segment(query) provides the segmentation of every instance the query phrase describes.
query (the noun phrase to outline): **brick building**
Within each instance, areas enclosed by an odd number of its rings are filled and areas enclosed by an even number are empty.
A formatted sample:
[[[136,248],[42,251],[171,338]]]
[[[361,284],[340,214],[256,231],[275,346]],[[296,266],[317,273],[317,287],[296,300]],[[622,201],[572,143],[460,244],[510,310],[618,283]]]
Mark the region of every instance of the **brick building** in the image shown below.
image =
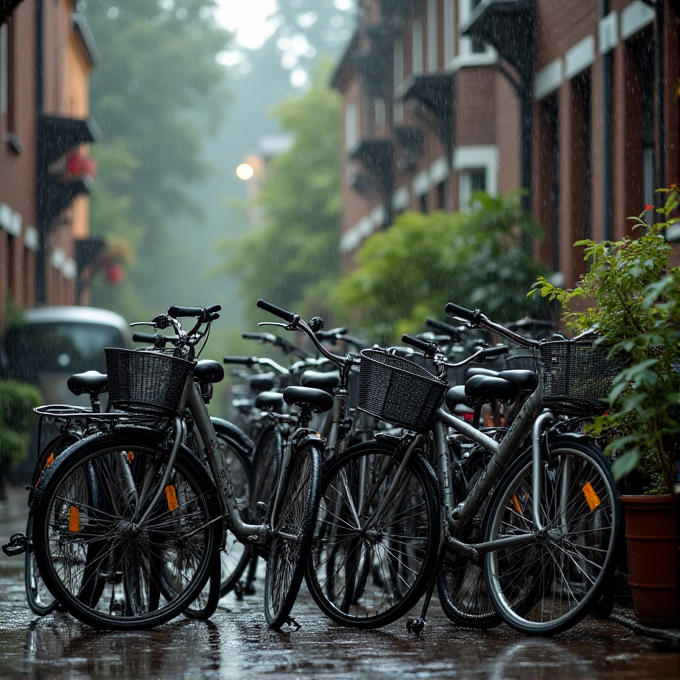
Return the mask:
[[[647,204],[655,202],[654,189],[678,181],[679,114],[677,92],[679,79],[678,3],[664,0],[358,0],[358,26],[334,74],[332,84],[343,95],[343,217],[341,243],[345,266],[351,266],[355,251],[369,234],[389,226],[396,214],[404,210],[457,210],[465,207],[475,188],[494,193],[525,186],[529,191],[526,203],[545,232],[546,240],[534,246],[536,256],[547,262],[568,286],[583,270],[582,256],[571,247],[580,238],[608,239],[621,237],[629,229],[628,216],[641,213]]]
[[[95,141],[99,133],[95,124],[89,117],[88,77],[99,55],[85,16],[78,12],[74,0],[7,0],[0,5],[0,329],[5,308],[10,299],[23,308],[39,305],[73,304],[84,301],[82,288],[89,263],[103,244],[89,239],[88,196],[97,167],[87,156],[87,145]]]

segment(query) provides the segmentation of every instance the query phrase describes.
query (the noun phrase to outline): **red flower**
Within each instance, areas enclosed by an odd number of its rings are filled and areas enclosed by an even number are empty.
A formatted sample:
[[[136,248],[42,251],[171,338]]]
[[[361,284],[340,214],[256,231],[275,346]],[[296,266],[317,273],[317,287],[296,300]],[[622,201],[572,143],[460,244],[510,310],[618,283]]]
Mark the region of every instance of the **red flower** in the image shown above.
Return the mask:
[[[653,210],[654,208],[654,206],[650,204],[649,203],[646,207],[646,210]]]
[[[115,263],[111,263],[106,266],[104,271],[105,277],[108,283],[114,285],[120,284],[124,280],[125,274],[124,270],[119,264]]]
[[[66,163],[64,172],[67,179],[77,179],[87,175],[93,179],[96,175],[98,167],[95,160],[85,155],[75,152],[69,152],[66,157]]]

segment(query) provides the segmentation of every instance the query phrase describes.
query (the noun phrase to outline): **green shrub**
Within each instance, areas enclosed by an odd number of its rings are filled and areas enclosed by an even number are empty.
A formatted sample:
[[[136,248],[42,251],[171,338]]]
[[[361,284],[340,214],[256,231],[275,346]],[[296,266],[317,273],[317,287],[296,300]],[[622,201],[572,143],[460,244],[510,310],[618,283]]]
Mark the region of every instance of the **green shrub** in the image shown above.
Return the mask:
[[[6,470],[26,456],[29,441],[31,425],[35,416],[31,410],[40,405],[43,401],[41,393],[37,387],[17,381],[9,380],[0,380],[0,471]]]

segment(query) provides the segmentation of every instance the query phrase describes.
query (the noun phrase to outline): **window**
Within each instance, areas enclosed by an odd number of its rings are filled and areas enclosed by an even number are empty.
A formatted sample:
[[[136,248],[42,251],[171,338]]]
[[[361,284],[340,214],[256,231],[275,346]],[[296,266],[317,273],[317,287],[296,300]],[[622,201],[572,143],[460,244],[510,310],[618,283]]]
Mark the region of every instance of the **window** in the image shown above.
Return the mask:
[[[482,65],[494,63],[496,59],[495,50],[481,41],[465,36],[461,36],[459,40],[459,51],[458,60],[461,65]],[[476,8],[480,4],[481,0],[458,0],[459,20],[459,24],[464,23]]]
[[[550,211],[549,217],[552,224],[552,265],[554,271],[560,271],[560,218],[559,206],[560,200],[560,183],[559,168],[560,156],[559,152],[560,140],[559,117],[559,105],[557,92],[553,92],[542,100],[541,104],[546,123],[546,128],[547,137],[544,143],[549,153],[547,170],[549,183],[548,187],[549,191]]]
[[[345,150],[351,150],[356,146],[358,139],[358,127],[357,106],[356,102],[349,102],[346,107],[345,112]]]
[[[454,153],[454,169],[459,175],[459,209],[463,210],[469,207],[470,198],[475,191],[484,191],[492,195],[497,194],[498,156],[498,149],[494,146],[465,146],[457,147]]]
[[[8,69],[8,23],[6,22],[0,25],[0,116],[6,117],[8,109],[8,78],[9,74]]]
[[[446,180],[439,182],[436,186],[436,192],[437,210],[446,210],[447,207],[446,202],[447,197],[446,184]]]
[[[444,29],[444,62],[445,68],[450,68],[452,62],[455,56],[455,36],[456,28],[454,4],[457,0],[444,0],[444,13],[443,17]]]
[[[393,50],[393,86],[395,91],[403,82],[404,78],[404,56],[403,43],[401,39],[397,39],[394,43]],[[394,124],[401,124],[403,121],[403,103],[399,101],[394,103],[393,110],[393,120]]]
[[[428,197],[427,193],[423,193],[418,196],[419,208],[420,212],[424,214],[428,214]]]
[[[423,71],[423,25],[421,19],[414,19],[412,26],[412,74],[421,74]]]
[[[573,142],[574,152],[572,158],[572,164],[577,164],[574,169],[575,189],[575,194],[572,198],[578,209],[580,205],[580,215],[575,226],[575,240],[586,238],[592,238],[592,96],[592,82],[590,69],[573,78]]]
[[[427,68],[428,72],[436,72],[438,65],[438,18],[437,14],[438,4],[438,0],[428,0],[427,9]]]

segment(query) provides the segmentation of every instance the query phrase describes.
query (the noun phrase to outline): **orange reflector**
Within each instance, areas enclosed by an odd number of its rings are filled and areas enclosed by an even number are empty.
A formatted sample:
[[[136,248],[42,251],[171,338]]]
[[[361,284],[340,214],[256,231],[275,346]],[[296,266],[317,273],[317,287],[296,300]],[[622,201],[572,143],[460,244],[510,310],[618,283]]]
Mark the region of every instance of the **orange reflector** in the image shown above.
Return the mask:
[[[74,506],[70,506],[69,511],[69,532],[79,532],[79,509]]]
[[[127,454],[127,458],[130,462],[134,460],[134,453],[133,451],[129,451]]]
[[[587,482],[582,489],[583,493],[591,511],[592,511],[600,505],[601,501],[590,482]]]
[[[521,507],[518,499],[516,495],[517,494],[513,494],[512,500],[515,507],[515,508],[520,515],[523,515]]]
[[[51,465],[54,462],[55,456],[54,452],[51,452],[49,456],[46,461],[44,468],[45,469]]]
[[[178,504],[175,487],[172,485],[170,485],[165,488],[165,492],[168,506],[168,508],[171,512],[178,508]]]

